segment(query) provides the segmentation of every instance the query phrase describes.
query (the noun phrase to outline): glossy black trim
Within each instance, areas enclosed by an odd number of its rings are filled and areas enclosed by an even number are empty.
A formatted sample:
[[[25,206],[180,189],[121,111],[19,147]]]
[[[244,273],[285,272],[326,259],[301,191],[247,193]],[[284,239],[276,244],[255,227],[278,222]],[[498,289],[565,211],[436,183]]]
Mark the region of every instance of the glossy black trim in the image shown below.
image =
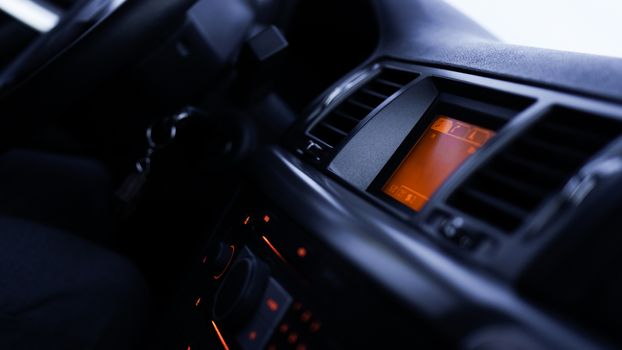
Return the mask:
[[[410,226],[401,222],[328,177],[315,168],[280,148],[271,148],[258,155],[251,177],[262,193],[282,209],[298,224],[366,275],[375,283],[380,284],[404,303],[434,324],[442,324],[444,328],[465,336],[478,327],[486,327],[489,320],[497,320],[524,330],[542,342],[543,347],[592,349],[603,346],[561,320],[552,318],[528,303],[515,293],[510,285],[462,260],[450,256]],[[473,317],[473,310],[477,310],[477,317]]]

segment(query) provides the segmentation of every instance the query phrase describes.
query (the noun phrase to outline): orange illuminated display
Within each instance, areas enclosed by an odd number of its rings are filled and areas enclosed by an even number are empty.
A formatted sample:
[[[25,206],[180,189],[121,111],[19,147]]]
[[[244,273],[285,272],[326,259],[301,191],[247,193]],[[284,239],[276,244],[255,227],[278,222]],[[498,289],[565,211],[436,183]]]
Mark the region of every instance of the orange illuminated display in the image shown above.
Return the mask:
[[[495,135],[494,131],[463,122],[440,114],[430,125],[382,189],[388,195],[416,211],[420,211],[433,194],[454,171],[471,155]]]
[[[222,345],[225,350],[229,350],[229,348],[216,323],[212,320],[211,322],[216,333]]]

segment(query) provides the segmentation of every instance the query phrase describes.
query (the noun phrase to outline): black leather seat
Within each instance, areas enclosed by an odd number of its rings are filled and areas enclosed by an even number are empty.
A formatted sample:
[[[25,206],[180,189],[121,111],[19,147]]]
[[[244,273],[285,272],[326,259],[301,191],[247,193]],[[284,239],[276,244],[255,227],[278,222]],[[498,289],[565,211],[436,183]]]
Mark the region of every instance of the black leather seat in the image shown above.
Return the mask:
[[[147,288],[140,273],[128,260],[94,242],[107,242],[111,226],[110,184],[103,168],[91,160],[27,151],[12,151],[0,157],[0,349],[140,349],[140,332],[149,304]]]

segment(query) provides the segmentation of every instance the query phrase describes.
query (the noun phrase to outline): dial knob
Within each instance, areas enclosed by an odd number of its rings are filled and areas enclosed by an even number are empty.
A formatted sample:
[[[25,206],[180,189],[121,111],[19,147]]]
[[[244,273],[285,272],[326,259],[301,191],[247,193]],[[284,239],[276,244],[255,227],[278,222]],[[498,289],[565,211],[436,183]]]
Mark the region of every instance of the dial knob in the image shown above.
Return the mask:
[[[243,326],[252,316],[261,303],[261,299],[268,283],[269,275],[269,268],[265,263],[251,256],[247,256],[236,260],[230,268],[216,292],[214,298],[212,313],[215,320],[225,325],[231,329],[237,329]]]

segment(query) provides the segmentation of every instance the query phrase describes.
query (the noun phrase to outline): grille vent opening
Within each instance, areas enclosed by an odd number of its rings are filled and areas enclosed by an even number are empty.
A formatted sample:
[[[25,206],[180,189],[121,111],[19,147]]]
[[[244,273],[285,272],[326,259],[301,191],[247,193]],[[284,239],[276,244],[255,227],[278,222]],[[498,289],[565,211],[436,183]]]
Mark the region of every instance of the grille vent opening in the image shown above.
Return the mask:
[[[622,132],[622,122],[567,109],[557,108],[521,135],[516,140],[470,177],[449,199],[449,204],[459,210],[509,233],[517,229],[531,213],[535,210],[547,199],[558,192],[566,183],[589,159],[602,149]]]
[[[363,119],[388,98],[394,94],[403,87],[418,77],[418,74],[406,71],[384,68],[381,73],[360,88],[325,116],[310,130],[310,134],[328,146],[334,148],[342,142],[359,123]]]

